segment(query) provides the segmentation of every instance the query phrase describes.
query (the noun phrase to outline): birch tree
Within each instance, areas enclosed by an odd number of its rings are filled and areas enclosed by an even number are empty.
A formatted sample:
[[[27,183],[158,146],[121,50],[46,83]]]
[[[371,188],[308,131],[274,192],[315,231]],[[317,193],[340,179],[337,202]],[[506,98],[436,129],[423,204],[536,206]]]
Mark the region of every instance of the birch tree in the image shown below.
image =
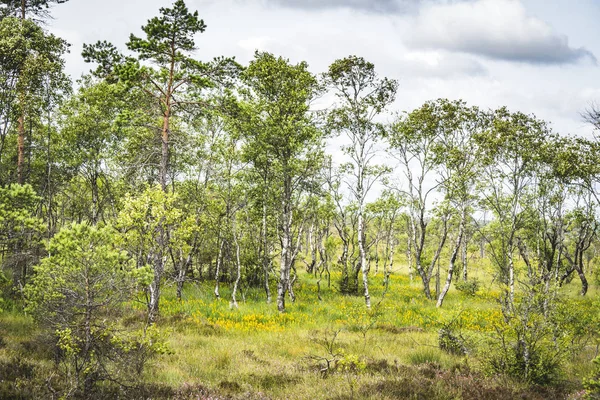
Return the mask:
[[[315,126],[310,109],[311,103],[320,92],[320,87],[315,76],[308,71],[308,65],[303,62],[294,65],[287,60],[269,53],[257,52],[254,59],[241,76],[245,88],[242,93],[244,100],[240,106],[239,115],[239,126],[246,138],[245,157],[256,166],[268,158],[274,175],[273,179],[274,187],[270,190],[276,190],[279,198],[278,215],[278,231],[281,249],[279,277],[277,295],[277,307],[280,312],[285,312],[285,296],[288,291],[293,296],[290,275],[299,252],[302,227],[298,220],[298,207],[303,193],[310,189],[309,182],[320,166],[323,133]]]
[[[382,131],[382,125],[376,120],[395,99],[398,83],[394,80],[378,77],[373,64],[360,57],[352,56],[335,61],[324,75],[325,84],[333,90],[338,101],[329,117],[329,128],[335,132],[344,134],[349,141],[348,145],[343,146],[343,150],[352,161],[345,166],[350,179],[348,185],[357,204],[357,235],[365,303],[367,307],[371,305],[368,282],[369,267],[367,261],[367,252],[365,238],[364,208],[367,195],[374,185],[388,169],[384,166],[375,163],[378,152],[378,144]]]
[[[476,201],[475,188],[476,177],[479,169],[478,150],[474,140],[475,135],[487,129],[488,125],[487,115],[476,107],[467,107],[465,103],[460,101],[437,100],[435,116],[440,122],[440,132],[439,141],[435,149],[436,157],[436,163],[440,165],[439,172],[442,191],[457,220],[458,228],[455,241],[450,249],[450,258],[448,263],[447,276],[443,287],[437,295],[437,307],[441,307],[452,282],[455,271],[455,265],[461,248],[466,249],[466,234],[468,221],[472,208]],[[463,255],[463,276],[466,276],[466,255]]]
[[[517,231],[524,225],[524,210],[527,188],[533,181],[535,174],[539,169],[543,149],[551,132],[546,124],[532,116],[521,113],[511,113],[504,107],[493,112],[491,129],[475,136],[477,145],[486,151],[482,153],[483,169],[479,182],[481,189],[483,206],[494,213],[495,221],[487,227],[493,230],[493,237],[488,234],[486,238],[493,261],[499,269],[501,280],[508,292],[508,301],[513,305],[515,286],[515,253],[518,249],[517,244]]]
[[[428,102],[421,107],[405,115],[398,116],[388,130],[389,153],[399,162],[403,177],[394,183],[396,190],[401,192],[407,200],[408,243],[409,260],[414,259],[415,268],[422,281],[424,293],[427,299],[432,300],[430,284],[434,269],[447,239],[447,222],[441,221],[442,228],[437,243],[433,244],[434,253],[432,258],[427,262],[425,254],[427,247],[433,240],[431,223],[432,198],[437,192],[442,183],[439,177],[439,165],[436,151],[439,144],[441,133],[441,120],[435,117],[438,109],[436,102]]]

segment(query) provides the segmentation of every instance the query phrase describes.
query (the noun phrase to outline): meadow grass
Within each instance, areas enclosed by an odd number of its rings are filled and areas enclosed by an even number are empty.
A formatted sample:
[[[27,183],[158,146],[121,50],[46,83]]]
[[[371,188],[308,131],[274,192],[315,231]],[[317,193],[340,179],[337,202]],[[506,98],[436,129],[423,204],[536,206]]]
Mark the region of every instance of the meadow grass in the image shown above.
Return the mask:
[[[145,373],[145,381],[174,388],[199,385],[225,398],[338,399],[349,398],[459,398],[510,398],[522,390],[530,390],[531,398],[554,398],[548,394],[525,388],[515,381],[504,391],[505,382],[479,374],[479,359],[475,349],[468,357],[449,354],[438,348],[438,330],[452,322],[474,346],[487,340],[502,317],[497,300],[500,293],[488,268],[480,267],[470,272],[481,281],[481,288],[474,297],[451,289],[442,308],[435,308],[435,302],[426,300],[419,279],[411,281],[404,271],[392,275],[388,291],[384,294],[382,274],[370,277],[373,308],[365,308],[363,296],[340,295],[335,285],[340,275],[333,272],[331,288],[322,280],[321,301],[317,297],[316,276],[301,272],[295,286],[296,302],[286,301],[287,311],[281,315],[274,304],[266,304],[263,289],[243,288],[238,309],[230,308],[230,288],[222,284],[220,301],[213,296],[213,282],[186,283],[181,301],[176,299],[174,287],[167,285],[161,303],[161,318],[158,325],[169,345],[170,353],[153,360]],[[17,353],[26,356],[23,343],[36,337],[33,321],[14,310],[0,315],[0,336],[11,345],[0,348],[0,363],[9,361]],[[590,342],[585,351],[568,361],[566,380],[579,381],[590,372],[595,343]],[[597,289],[593,288],[586,299],[577,298],[578,282],[574,281],[564,289],[577,308],[597,311]],[[37,360],[38,368],[51,368],[50,361]],[[333,361],[329,370],[325,369],[327,359]],[[484,391],[471,393],[474,386]]]

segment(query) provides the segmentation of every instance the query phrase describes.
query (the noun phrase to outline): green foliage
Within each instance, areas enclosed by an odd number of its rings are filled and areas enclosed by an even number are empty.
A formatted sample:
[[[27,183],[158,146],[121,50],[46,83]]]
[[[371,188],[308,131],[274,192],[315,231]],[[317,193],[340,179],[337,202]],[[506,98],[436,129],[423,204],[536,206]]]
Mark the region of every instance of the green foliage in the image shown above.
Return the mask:
[[[310,102],[321,92],[316,78],[308,69],[308,65],[304,62],[294,65],[287,60],[269,53],[257,52],[247,69],[242,73],[241,78],[247,87],[242,90],[244,102],[240,104],[238,126],[248,139],[244,152],[244,157],[258,165],[265,162],[276,163],[274,167],[282,168],[284,174],[295,176],[303,172],[309,165],[305,162],[313,160],[307,159],[311,152],[321,145],[322,133],[315,127],[310,112]]]
[[[141,60],[154,60],[162,65],[166,65],[172,60],[173,56],[183,57],[175,52],[184,51],[189,52],[195,50],[194,38],[195,34],[204,32],[206,26],[202,20],[198,18],[198,12],[190,13],[187,8],[183,0],[176,0],[173,5],[173,8],[160,8],[161,16],[150,19],[147,24],[141,28],[147,36],[147,39],[141,39],[132,34],[128,45],[129,49],[138,52]]]
[[[43,229],[43,223],[41,219],[35,216],[36,207],[40,199],[30,185],[21,185],[13,184],[0,189],[0,243],[7,244],[13,240],[31,231],[39,231]]]
[[[70,92],[70,81],[63,71],[64,67],[63,55],[68,51],[68,44],[62,39],[46,32],[32,21],[19,19],[14,17],[8,17],[0,20],[0,60],[2,60],[2,72],[5,84],[13,83],[13,93],[9,92],[14,102],[19,92],[20,98],[15,107],[15,112],[20,114],[26,112],[31,115],[39,111],[42,105],[49,106],[47,102],[48,98],[56,100],[65,92]]]
[[[28,302],[27,309],[47,332],[53,335],[59,352],[58,365],[67,387],[62,389],[88,395],[98,381],[116,379],[123,381],[134,378],[127,372],[133,360],[146,360],[141,356],[149,351],[162,352],[162,346],[152,343],[152,337],[145,339],[151,333],[145,332],[133,333],[119,326],[115,318],[120,315],[124,302],[133,298],[140,282],[148,274],[141,269],[137,269],[126,253],[117,247],[120,241],[117,233],[110,226],[98,228],[85,224],[74,224],[63,229],[49,241],[47,248],[49,256],[43,259],[35,269],[36,274],[31,283],[26,286],[25,292]],[[141,373],[142,361],[137,368],[137,373]]]
[[[37,207],[40,200],[30,185],[22,185],[12,184],[4,188],[0,187],[0,248],[5,252],[1,260],[3,269],[7,270],[14,283],[21,286],[25,284],[28,276],[30,267],[37,259],[37,253],[41,245],[41,235],[45,229],[42,219],[37,216]]]
[[[549,298],[549,293],[544,291],[543,284],[526,289],[527,293],[512,306],[504,307],[503,312],[504,317],[495,327],[495,333],[488,352],[484,357],[488,370],[493,373],[502,373],[527,383],[544,384],[551,384],[557,382],[562,376],[562,368],[568,356],[579,349],[580,342],[585,336],[585,329],[590,323],[590,318],[583,312],[577,317],[573,316],[572,309],[565,306],[566,299],[556,300]]]
[[[119,215],[116,227],[123,232],[123,247],[136,257],[138,266],[146,265],[157,251],[165,251],[167,247],[180,250],[186,255],[191,249],[191,242],[196,231],[200,228],[196,223],[193,215],[184,213],[178,202],[178,196],[171,193],[165,193],[159,186],[154,186],[135,196],[127,196],[124,202],[123,209]],[[170,236],[161,243],[160,228],[170,231]]]
[[[460,292],[468,296],[475,296],[480,288],[480,281],[476,278],[471,278],[466,281],[459,279],[455,284],[455,288]]]
[[[589,377],[585,378],[583,382],[588,398],[592,399],[596,399],[600,398],[600,357],[595,357],[592,361],[594,365],[594,372]]]
[[[456,328],[454,320],[452,322],[444,324],[443,325],[438,332],[438,345],[440,349],[450,354],[463,356],[468,354],[468,350],[467,345],[467,341],[462,335]]]
[[[0,0],[0,15],[0,19],[10,15],[21,17],[24,11],[25,15],[32,14],[36,17],[49,17],[49,8],[54,4],[62,4],[67,2],[69,0]]]

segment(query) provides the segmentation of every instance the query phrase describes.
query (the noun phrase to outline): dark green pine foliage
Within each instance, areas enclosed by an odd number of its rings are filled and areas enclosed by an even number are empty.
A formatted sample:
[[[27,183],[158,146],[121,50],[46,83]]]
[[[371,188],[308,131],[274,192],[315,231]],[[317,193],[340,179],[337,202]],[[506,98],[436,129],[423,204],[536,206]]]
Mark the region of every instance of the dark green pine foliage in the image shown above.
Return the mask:
[[[0,19],[9,16],[14,16],[25,19],[27,15],[31,15],[35,19],[44,19],[49,18],[49,10],[52,5],[65,3],[69,0],[0,0]]]

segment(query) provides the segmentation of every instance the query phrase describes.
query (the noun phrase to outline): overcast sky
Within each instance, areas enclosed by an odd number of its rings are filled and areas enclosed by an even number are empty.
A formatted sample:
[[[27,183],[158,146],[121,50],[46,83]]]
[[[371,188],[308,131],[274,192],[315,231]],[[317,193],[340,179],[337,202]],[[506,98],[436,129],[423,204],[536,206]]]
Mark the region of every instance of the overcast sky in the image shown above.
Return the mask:
[[[551,122],[554,129],[562,133],[589,135],[591,131],[582,121],[580,114],[592,100],[600,101],[600,0],[187,0],[189,9],[197,9],[207,25],[207,31],[197,37],[198,58],[207,60],[219,55],[234,56],[243,64],[248,63],[256,49],[269,51],[296,61],[306,60],[314,72],[323,72],[332,61],[352,54],[361,56],[374,63],[380,75],[400,80],[400,88],[394,111],[412,110],[427,100],[439,98],[462,99],[473,105],[492,108],[505,105],[512,109],[534,114]],[[72,44],[66,67],[75,78],[90,68],[81,59],[82,44],[107,39],[123,50],[130,33],[141,34],[140,27],[162,7],[172,5],[168,0],[73,0],[55,7],[49,29]]]

